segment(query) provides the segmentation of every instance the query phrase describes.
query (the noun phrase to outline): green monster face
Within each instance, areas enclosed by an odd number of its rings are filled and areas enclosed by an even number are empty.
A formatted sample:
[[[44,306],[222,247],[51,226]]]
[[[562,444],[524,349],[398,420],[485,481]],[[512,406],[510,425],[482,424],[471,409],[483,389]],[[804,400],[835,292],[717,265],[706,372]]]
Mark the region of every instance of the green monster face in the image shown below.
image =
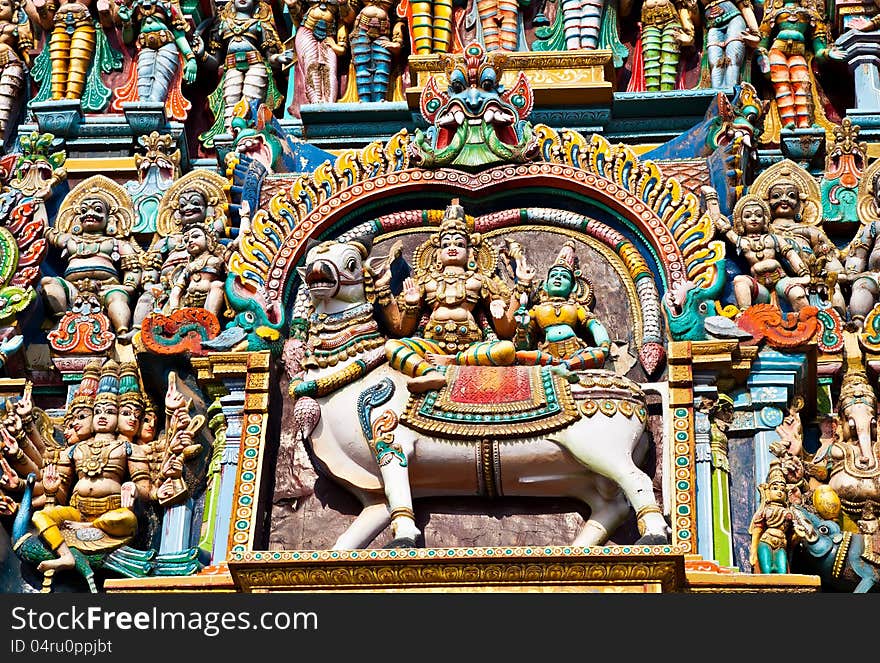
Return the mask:
[[[573,289],[574,281],[572,272],[564,267],[558,266],[550,269],[544,288],[548,294],[553,297],[568,297]]]

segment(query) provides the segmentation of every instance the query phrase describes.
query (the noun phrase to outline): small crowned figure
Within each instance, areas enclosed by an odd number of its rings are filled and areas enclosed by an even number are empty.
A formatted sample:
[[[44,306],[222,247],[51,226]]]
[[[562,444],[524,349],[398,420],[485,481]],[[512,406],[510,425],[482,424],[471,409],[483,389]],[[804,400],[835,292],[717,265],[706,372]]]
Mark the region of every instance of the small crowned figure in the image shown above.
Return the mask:
[[[788,573],[788,551],[793,542],[794,533],[793,529],[794,515],[788,500],[788,487],[781,463],[773,461],[770,466],[766,482],[758,486],[761,496],[760,506],[753,516],[749,530],[752,536],[750,550],[750,563],[756,573]]]
[[[525,364],[553,365],[559,367],[560,373],[595,368],[602,368],[609,354],[611,342],[607,330],[590,310],[593,299],[592,286],[579,270],[574,241],[568,240],[561,249],[539,290],[539,303],[530,309],[526,309],[527,297],[523,295],[516,315],[518,330],[514,339],[517,347],[516,363]],[[592,338],[592,344],[577,335],[578,328],[586,331]],[[530,349],[536,344],[538,349]]]

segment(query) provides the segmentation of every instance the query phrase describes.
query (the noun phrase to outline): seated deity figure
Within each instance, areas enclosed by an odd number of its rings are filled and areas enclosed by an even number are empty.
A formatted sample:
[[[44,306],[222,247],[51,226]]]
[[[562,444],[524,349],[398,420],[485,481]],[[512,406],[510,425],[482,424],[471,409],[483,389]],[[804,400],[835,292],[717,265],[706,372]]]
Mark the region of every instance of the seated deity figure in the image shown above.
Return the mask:
[[[523,305],[517,312],[518,331],[514,339],[517,345],[516,364],[551,365],[567,371],[574,371],[603,367],[610,351],[611,341],[607,331],[589,307],[593,297],[591,287],[578,268],[574,241],[567,241],[560,251],[539,291],[540,303],[528,310]],[[589,333],[593,341],[592,345],[578,336],[576,331],[579,327]],[[537,350],[530,349],[538,337]]]
[[[32,520],[42,538],[57,557],[39,563],[38,568],[41,572],[73,568],[76,562],[60,529],[96,528],[109,537],[122,542],[133,536],[137,528],[137,519],[132,509],[136,497],[149,500],[156,499],[156,490],[150,478],[146,459],[137,457],[127,436],[118,432],[119,412],[119,366],[110,359],[101,367],[100,378],[93,404],[92,433],[88,438],[81,439],[60,456],[57,463],[45,466],[42,482],[46,497],[45,506],[33,515]],[[89,394],[76,394],[87,399]]]
[[[137,48],[136,62],[127,84],[115,91],[117,102],[129,101],[164,102],[169,116],[182,121],[186,119],[189,103],[181,94],[181,78],[187,83],[193,83],[197,74],[196,57],[186,37],[189,27],[177,0],[125,0],[116,8],[116,15],[122,26],[122,37],[126,44],[135,44]],[[181,74],[181,57],[185,63]]]
[[[392,297],[390,289],[390,270],[376,278],[377,301],[389,329],[405,338],[387,340],[385,350],[391,366],[411,377],[408,388],[415,393],[441,388],[446,382],[446,376],[437,367],[450,364],[499,366],[513,364],[516,349],[510,340],[496,340],[492,332],[477,322],[478,305],[487,305],[496,333],[503,338],[511,338],[515,330],[514,316],[519,304],[517,293],[511,291],[494,273],[496,258],[492,247],[470,228],[457,198],[445,211],[439,230],[414,253],[414,278],[406,278],[399,298]],[[518,289],[529,286],[535,272],[524,269],[518,272]],[[421,327],[421,337],[406,337],[419,327],[424,306],[427,310],[427,320]]]
[[[794,242],[803,262],[814,281],[811,286],[815,286],[815,282],[822,280],[827,288],[827,277],[834,279],[827,297],[833,306],[841,312],[845,311],[844,299],[837,278],[844,270],[837,248],[821,228],[820,195],[817,184],[806,171],[797,172],[794,164],[789,167],[784,161],[767,170],[755,181],[750,192],[762,198],[768,205],[771,213],[770,230],[781,237]],[[765,180],[759,184],[761,177]]]
[[[857,213],[862,224],[856,236],[847,249],[844,272],[840,279],[848,282],[851,286],[849,309],[851,319],[860,326],[880,298],[880,243],[877,238],[880,233],[880,168],[872,168],[874,174],[864,173],[864,179],[860,186]]]
[[[133,321],[132,333],[141,328],[144,318],[151,313],[167,310],[170,294],[191,257],[184,235],[185,228],[198,225],[207,228],[206,237],[216,237],[225,232],[227,221],[226,213],[227,201],[224,189],[226,182],[221,176],[202,170],[194,170],[175,181],[163,196],[157,216],[157,234],[149,249],[142,257],[143,271],[142,283],[143,291],[136,304]]]
[[[224,290],[225,268],[223,250],[213,229],[205,224],[196,223],[185,226],[183,237],[189,259],[188,263],[178,272],[168,297],[167,310],[172,312],[182,307],[204,308],[220,318],[224,309]]]
[[[717,231],[723,234],[736,248],[738,254],[743,256],[750,267],[750,275],[737,275],[732,282],[737,307],[741,310],[758,303],[769,303],[773,292],[788,302],[795,312],[809,304],[805,287],[809,280],[809,270],[802,260],[794,243],[768,230],[770,210],[764,201],[753,195],[743,196],[737,203],[734,209],[732,225],[720,212],[717,195],[713,188],[704,187],[703,192],[707,202],[707,210]],[[783,264],[783,258],[796,275],[792,276]]]
[[[59,317],[72,308],[79,296],[92,291],[99,297],[117,334],[123,336],[130,328],[131,320],[130,299],[140,283],[140,249],[130,236],[134,215],[130,199],[122,187],[103,175],[96,175],[81,182],[66,197],[58,214],[55,225],[46,231],[46,237],[51,244],[62,250],[62,257],[68,260],[63,277],[46,276],[42,279],[43,295],[51,313]]]

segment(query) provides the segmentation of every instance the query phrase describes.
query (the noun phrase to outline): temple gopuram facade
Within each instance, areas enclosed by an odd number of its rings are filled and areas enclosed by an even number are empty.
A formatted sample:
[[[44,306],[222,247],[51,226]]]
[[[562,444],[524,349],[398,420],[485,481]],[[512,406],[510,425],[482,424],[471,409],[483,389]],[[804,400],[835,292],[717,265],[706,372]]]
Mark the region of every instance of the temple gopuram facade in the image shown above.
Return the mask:
[[[877,414],[880,338],[880,5],[864,0],[197,0],[0,0],[0,586],[3,592],[538,592],[880,592],[880,461]]]

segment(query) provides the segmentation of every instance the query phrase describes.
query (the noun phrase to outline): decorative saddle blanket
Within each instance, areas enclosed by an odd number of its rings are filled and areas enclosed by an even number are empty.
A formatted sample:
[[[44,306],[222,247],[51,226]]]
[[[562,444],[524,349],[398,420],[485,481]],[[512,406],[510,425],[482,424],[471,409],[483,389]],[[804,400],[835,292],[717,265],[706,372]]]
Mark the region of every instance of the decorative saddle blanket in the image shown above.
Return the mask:
[[[411,395],[402,419],[413,429],[447,439],[479,442],[481,438],[505,439],[535,436],[565,428],[580,417],[572,396],[571,389],[566,380],[550,372],[546,367],[528,366],[488,367],[478,366],[445,366],[448,382],[442,389]]]

